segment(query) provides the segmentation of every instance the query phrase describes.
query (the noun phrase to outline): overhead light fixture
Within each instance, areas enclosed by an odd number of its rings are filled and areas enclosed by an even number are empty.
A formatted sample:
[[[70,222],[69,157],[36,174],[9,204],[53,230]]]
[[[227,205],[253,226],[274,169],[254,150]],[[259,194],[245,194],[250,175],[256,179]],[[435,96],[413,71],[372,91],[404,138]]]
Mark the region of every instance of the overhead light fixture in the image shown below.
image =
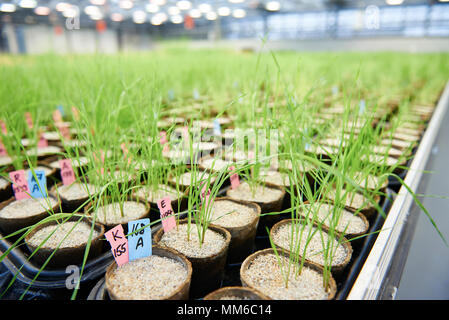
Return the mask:
[[[120,0],[119,4],[120,8],[127,10],[128,10],[132,9],[134,5],[133,1],[129,0]]]
[[[269,1],[268,3],[267,1],[265,8],[269,11],[279,11],[281,6],[280,2],[276,1]]]
[[[216,13],[212,11],[208,12],[206,15],[206,19],[209,20],[216,20],[217,18],[217,13]]]
[[[37,1],[35,0],[21,0],[19,4],[21,6],[19,7],[25,8],[32,9],[36,7],[37,5]]]
[[[201,17],[201,15],[202,15],[200,10],[198,9],[194,9],[190,10],[189,14],[192,18],[197,19]]]
[[[102,6],[103,5],[106,3],[106,0],[90,0],[90,2],[94,5]]]
[[[147,15],[146,14],[143,10],[137,10],[133,12],[132,17],[134,23],[139,24],[143,24],[146,20]]]
[[[172,6],[168,8],[168,13],[171,15],[178,15],[180,14],[180,10],[179,8],[175,6]]]
[[[240,3],[244,2],[244,0],[227,0],[231,3]]]
[[[36,15],[45,16],[49,15],[51,11],[49,7],[41,6],[39,6],[34,9],[34,12]]]
[[[218,15],[223,16],[229,16],[231,13],[231,11],[229,7],[224,6],[219,8],[218,7],[217,13],[218,11]]]
[[[389,5],[401,5],[403,2],[403,0],[386,0],[386,3]]]
[[[181,15],[172,15],[170,19],[172,23],[177,24],[178,24],[182,23],[184,19],[183,18]]]
[[[16,6],[14,4],[10,3],[4,3],[0,4],[0,11],[3,12],[7,13],[11,13],[16,11]]]
[[[177,5],[177,7],[181,10],[187,10],[191,9],[192,5],[192,3],[190,1],[186,0],[182,0],[178,1],[176,5]]]
[[[79,15],[79,8],[76,6],[71,6],[64,10],[62,14],[62,15],[67,18],[73,18]]]
[[[246,15],[246,11],[243,9],[237,9],[233,10],[232,14],[234,18],[244,18]]]
[[[198,8],[202,13],[206,13],[211,11],[212,9],[211,5],[207,3],[203,3],[199,5]]]
[[[61,12],[62,12],[71,7],[71,4],[64,2],[60,2],[58,3],[57,3],[55,7],[56,11]]]
[[[166,4],[166,0],[150,0],[150,2],[155,4],[159,6],[162,6]]]
[[[84,9],[85,14],[86,14],[90,16],[91,15],[97,15],[101,13],[100,9],[99,8],[99,7],[91,5],[87,6]]]
[[[147,12],[151,13],[155,13],[159,11],[159,7],[158,5],[154,3],[149,3],[151,4],[147,4],[146,7]]]
[[[115,22],[119,22],[123,21],[123,15],[119,13],[112,13],[111,16],[111,20]]]

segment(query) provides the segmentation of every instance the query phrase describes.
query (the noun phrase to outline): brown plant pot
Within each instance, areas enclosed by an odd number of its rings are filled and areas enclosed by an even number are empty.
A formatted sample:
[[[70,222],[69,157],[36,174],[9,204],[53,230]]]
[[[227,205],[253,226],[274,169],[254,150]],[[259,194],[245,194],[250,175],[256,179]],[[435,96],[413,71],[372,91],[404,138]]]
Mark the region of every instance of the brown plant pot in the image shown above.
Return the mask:
[[[43,212],[32,216],[24,217],[12,218],[14,219],[8,218],[0,217],[0,228],[5,236],[16,231],[26,227],[31,226],[35,224],[48,216],[48,212],[43,209]],[[12,202],[16,201],[14,197],[11,198],[1,203],[0,204],[0,211]],[[52,209],[54,213],[59,212],[59,202],[55,199],[57,202]]]
[[[152,245],[152,255],[156,255],[162,257],[166,257],[174,260],[181,263],[187,270],[187,277],[183,284],[179,287],[171,294],[160,300],[188,300],[192,277],[192,264],[186,257],[175,250],[170,248],[164,247],[157,245]],[[114,261],[107,269],[105,276],[105,287],[108,294],[111,300],[120,300],[114,293],[114,288],[112,284],[111,286],[110,279],[111,274],[118,266]],[[134,300],[130,296],[128,300]]]
[[[73,212],[77,210],[79,208],[78,212],[82,212],[83,210],[82,209],[84,208],[80,208],[89,198],[89,196],[87,197],[82,198],[73,200],[69,200],[59,195],[59,197],[61,200],[63,208],[64,211],[69,212]],[[59,183],[55,185],[50,189],[49,194],[50,194],[56,198],[58,198],[58,195],[55,188],[59,188],[64,185],[61,183]],[[90,196],[94,198],[97,196],[94,194]]]
[[[144,204],[146,208],[145,212],[140,216],[135,218],[133,218],[128,221],[132,221],[149,217],[150,211],[150,209],[147,203],[136,198],[132,196],[126,196],[128,197],[124,200],[127,201],[133,201]],[[92,218],[92,210],[94,205],[97,200],[98,202],[98,197],[96,197],[94,202],[91,201],[91,202],[87,204],[84,208],[84,212],[91,218]],[[98,221],[98,218],[96,222],[105,226],[106,231],[114,227],[119,223],[103,223]],[[128,222],[123,222],[125,223],[121,223],[123,227],[125,232],[127,232],[128,228]],[[106,196],[106,198],[110,201],[111,197],[110,196]],[[111,202],[106,202],[108,203],[106,204],[111,204]]]
[[[280,212],[282,209],[283,202],[285,195],[285,189],[281,187],[268,183],[264,183],[264,186],[269,188],[276,189],[282,191],[282,195],[279,199],[269,202],[250,201],[255,203],[259,206],[261,210],[261,214],[271,213],[276,212]],[[273,215],[265,215],[260,217],[258,226],[257,230],[257,234],[261,234],[266,235],[266,228],[270,228],[277,222],[281,220],[280,214],[275,214]],[[230,188],[226,192],[226,196],[233,199],[230,195]]]
[[[245,271],[247,271],[251,265],[253,260],[259,256],[272,253],[275,254],[272,248],[261,250],[254,253],[245,259],[240,269],[240,278],[243,286],[249,287],[254,289],[259,290],[259,289],[253,287],[248,279],[245,274]],[[331,275],[329,278],[329,289],[328,300],[332,300],[335,297],[337,289],[336,283],[333,277]],[[321,274],[323,274],[324,270],[316,264],[312,264],[306,260],[302,266],[315,270]],[[278,254],[288,258],[289,256],[288,252],[280,251]],[[271,299],[268,295],[262,292],[262,294],[267,295],[268,298]]]
[[[254,210],[256,214],[254,219],[248,224],[243,226],[237,227],[221,227],[226,229],[231,235],[231,240],[229,245],[228,254],[228,263],[237,263],[243,261],[249,254],[253,252],[254,248],[256,233],[260,215],[261,211],[260,207],[255,203],[240,200],[236,200],[228,197],[219,197],[214,200],[214,202],[221,201],[231,201],[245,206],[250,207]]]
[[[233,286],[231,287],[224,287],[216,290],[210,293],[203,298],[205,300],[226,300],[222,298],[230,297],[234,297],[238,298],[242,300],[270,300],[270,298],[253,288],[247,287],[243,287]]]
[[[337,277],[341,276],[342,273],[351,260],[353,250],[351,245],[346,238],[341,236],[341,234],[335,231],[336,237],[341,238],[341,243],[344,247],[346,252],[346,256],[344,261],[337,265],[332,266],[331,269],[332,274]],[[270,237],[272,240],[276,229],[277,229],[286,224],[290,223],[293,219],[284,219],[273,226],[270,230]],[[317,228],[321,228],[321,230],[329,234],[329,228],[321,224],[314,223],[313,226]],[[310,265],[314,265],[322,269],[325,267],[323,265],[312,261],[306,258],[305,261],[307,261]],[[284,251],[289,252],[289,249],[281,247],[275,244],[279,249],[283,249]],[[302,255],[299,255],[300,259],[302,259]]]
[[[200,258],[185,256],[192,264],[193,271],[192,278],[192,283],[190,293],[191,297],[202,297],[207,293],[218,288],[222,280],[226,263],[229,245],[231,240],[231,234],[224,228],[212,224],[208,226],[210,230],[217,232],[225,237],[225,246],[220,252],[209,257]],[[161,239],[164,233],[163,227],[161,228],[154,234],[154,243],[166,247],[160,243]],[[179,224],[187,224],[187,219],[179,220]]]
[[[57,249],[46,266],[47,267],[64,267],[70,265],[80,265],[83,261],[86,247],[86,243],[78,246],[62,248]],[[104,226],[96,223],[94,227],[100,234],[96,237],[92,239],[89,251],[89,255],[88,258],[92,258],[101,254],[103,246],[102,239],[105,231]],[[41,247],[34,255],[32,259],[42,266],[51,255],[55,249],[53,248],[45,248]],[[29,241],[36,232],[47,226],[59,223],[55,221],[50,221],[35,227],[25,238],[25,242],[31,253],[39,246],[31,245]],[[80,217],[72,217],[66,221],[78,221]],[[87,223],[90,225],[89,219],[83,218],[80,223]]]

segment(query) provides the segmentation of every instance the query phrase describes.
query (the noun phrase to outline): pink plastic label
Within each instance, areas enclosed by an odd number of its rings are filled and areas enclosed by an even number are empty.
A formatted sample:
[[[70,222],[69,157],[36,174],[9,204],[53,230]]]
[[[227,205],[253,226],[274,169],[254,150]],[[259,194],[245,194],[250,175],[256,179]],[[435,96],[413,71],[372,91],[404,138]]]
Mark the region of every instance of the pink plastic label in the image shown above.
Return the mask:
[[[33,129],[33,122],[32,117],[30,112],[26,112],[25,114],[25,118],[27,125],[29,129]]]
[[[7,150],[6,149],[2,141],[0,139],[0,156],[8,156]]]
[[[158,134],[160,134],[160,144],[163,145],[163,151],[164,153],[169,152],[169,147],[166,132],[164,131],[162,131]]]
[[[118,225],[104,234],[111,246],[111,250],[115,260],[118,266],[128,263],[129,259],[128,240],[126,239],[122,225]]]
[[[60,123],[61,124],[57,125],[58,129],[61,134],[62,137],[66,140],[70,140],[71,138],[70,130],[68,125]]]
[[[7,129],[6,125],[4,121],[0,120],[1,132],[2,130],[3,135],[7,135]]]
[[[39,140],[37,146],[39,148],[44,148],[48,147],[48,141],[45,139],[43,134],[41,133],[40,132]]]
[[[182,129],[182,134],[184,142],[185,145],[189,145],[190,141],[189,135],[189,131],[187,126],[184,126]]]
[[[52,115],[54,122],[58,124],[59,123],[61,123],[63,119],[60,110],[55,110]]]
[[[73,116],[73,117],[77,122],[79,119],[79,113],[78,109],[74,106],[71,107],[71,108]]]
[[[24,170],[17,170],[19,171],[14,171],[9,173],[9,176],[13,184],[12,186],[16,200],[20,200],[24,199],[31,198],[30,193],[30,191],[28,185],[28,181],[26,177],[25,172]]]
[[[63,159],[59,161],[59,162],[61,173],[60,171],[61,175],[62,181],[64,185],[69,185],[73,183],[76,179],[74,171],[71,164],[71,160],[69,159]]]
[[[173,229],[176,225],[176,220],[173,214],[174,213],[171,206],[171,202],[170,197],[167,196],[157,201],[157,205],[160,211],[160,214],[162,221],[164,232],[167,232]]]
[[[230,176],[231,186],[232,189],[238,188],[240,184],[239,177],[237,173],[235,173]],[[229,168],[231,172],[235,170],[235,168],[234,166],[230,166]]]
[[[210,206],[210,193],[211,195],[210,189],[207,188],[206,183],[203,183],[201,189],[200,194],[202,201],[203,199],[203,204],[207,207],[209,204]]]

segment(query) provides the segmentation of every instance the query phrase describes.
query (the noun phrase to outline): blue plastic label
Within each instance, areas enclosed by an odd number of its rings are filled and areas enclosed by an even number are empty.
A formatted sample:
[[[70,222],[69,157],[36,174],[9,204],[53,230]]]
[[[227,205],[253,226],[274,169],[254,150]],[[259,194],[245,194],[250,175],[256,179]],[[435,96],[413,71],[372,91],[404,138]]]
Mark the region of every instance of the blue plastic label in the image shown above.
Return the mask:
[[[147,227],[139,231],[136,231],[146,226],[149,226],[150,222],[150,218],[140,219],[141,220],[132,221],[128,223],[128,236],[129,258],[129,262],[137,259],[146,257],[152,255],[152,247],[151,228]]]
[[[31,197],[36,198],[44,198],[47,196],[46,183],[46,179],[45,172],[42,170],[35,170],[33,176],[33,172],[29,170],[28,183]]]

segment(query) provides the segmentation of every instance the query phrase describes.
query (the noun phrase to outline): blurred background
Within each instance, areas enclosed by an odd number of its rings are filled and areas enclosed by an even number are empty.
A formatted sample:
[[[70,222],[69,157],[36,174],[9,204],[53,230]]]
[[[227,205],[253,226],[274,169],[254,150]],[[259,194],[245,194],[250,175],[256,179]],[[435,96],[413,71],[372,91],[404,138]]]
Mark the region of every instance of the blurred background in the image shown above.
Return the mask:
[[[15,54],[37,54],[49,52],[62,53],[112,53],[131,51],[150,50],[162,43],[183,41],[191,47],[230,47],[242,50],[257,50],[261,48],[261,39],[267,40],[263,49],[292,50],[345,50],[372,51],[387,50],[417,52],[449,51],[449,0],[368,0],[364,1],[342,0],[216,0],[80,0],[0,0],[0,51]]]

